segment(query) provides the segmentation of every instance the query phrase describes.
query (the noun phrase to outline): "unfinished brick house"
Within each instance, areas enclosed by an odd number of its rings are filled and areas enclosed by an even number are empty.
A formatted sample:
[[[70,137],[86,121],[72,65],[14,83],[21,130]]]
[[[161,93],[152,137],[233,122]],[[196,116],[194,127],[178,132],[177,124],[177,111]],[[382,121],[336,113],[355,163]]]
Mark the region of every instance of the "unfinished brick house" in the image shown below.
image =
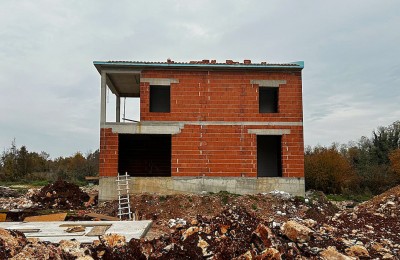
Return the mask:
[[[152,192],[169,193],[183,191],[199,192],[204,191],[217,192],[223,190],[239,194],[266,192],[276,189],[286,191],[298,195],[304,195],[304,158],[302,96],[302,76],[303,62],[279,64],[270,64],[265,62],[254,64],[249,59],[241,63],[228,60],[224,63],[218,63],[214,60],[193,61],[186,63],[168,60],[167,62],[94,61],[94,64],[101,76],[100,159],[100,200],[115,199],[115,179],[118,173],[128,173],[131,177],[132,192]],[[140,120],[121,120],[121,98],[133,98],[140,99]],[[115,118],[114,122],[107,122],[106,110],[108,88],[116,97]]]

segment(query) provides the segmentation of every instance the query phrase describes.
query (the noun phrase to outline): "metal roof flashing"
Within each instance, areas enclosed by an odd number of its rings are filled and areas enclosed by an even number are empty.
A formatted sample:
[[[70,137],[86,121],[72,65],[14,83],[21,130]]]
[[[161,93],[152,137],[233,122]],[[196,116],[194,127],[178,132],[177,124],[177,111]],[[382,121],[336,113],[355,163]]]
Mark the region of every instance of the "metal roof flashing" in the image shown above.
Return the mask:
[[[288,63],[277,64],[259,63],[253,63],[247,64],[235,62],[236,63],[217,63],[185,62],[153,62],[131,61],[93,61],[94,65],[100,73],[103,68],[136,68],[140,69],[151,68],[155,68],[164,69],[173,68],[202,69],[200,68],[207,69],[294,69],[298,69],[302,70],[304,67],[304,61],[299,61]]]

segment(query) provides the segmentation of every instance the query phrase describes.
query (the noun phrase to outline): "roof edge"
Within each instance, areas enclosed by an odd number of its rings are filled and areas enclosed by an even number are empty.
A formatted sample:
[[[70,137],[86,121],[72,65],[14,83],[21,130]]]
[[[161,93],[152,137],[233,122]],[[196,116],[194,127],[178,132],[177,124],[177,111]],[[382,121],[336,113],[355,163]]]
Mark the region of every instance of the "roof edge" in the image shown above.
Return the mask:
[[[100,71],[102,66],[119,67],[127,67],[150,68],[212,68],[216,69],[221,68],[225,68],[248,69],[304,69],[304,61],[299,61],[287,63],[279,64],[273,64],[253,63],[249,64],[239,63],[234,64],[220,63],[186,63],[172,62],[168,63],[162,62],[148,62],[126,61],[93,61],[94,66]]]

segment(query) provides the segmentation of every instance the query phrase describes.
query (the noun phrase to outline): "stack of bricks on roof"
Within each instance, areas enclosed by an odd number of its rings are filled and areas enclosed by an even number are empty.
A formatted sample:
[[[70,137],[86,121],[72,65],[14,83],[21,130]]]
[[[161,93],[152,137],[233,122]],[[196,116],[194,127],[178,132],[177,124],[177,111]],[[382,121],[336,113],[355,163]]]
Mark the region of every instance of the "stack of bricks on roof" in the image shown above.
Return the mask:
[[[222,63],[212,60],[177,62],[168,59],[167,62],[112,61],[104,62],[95,60],[94,64],[101,76],[100,156],[100,183],[99,200],[116,199],[115,177],[126,172],[131,176],[131,192],[154,192],[167,194],[179,192],[211,192],[226,191],[240,194],[266,192],[273,190],[281,190],[297,195],[304,195],[304,153],[302,97],[302,80],[301,73],[304,66],[303,62],[272,64],[263,62],[257,64],[245,59],[243,63],[230,60]],[[121,101],[123,97],[140,99],[140,121],[121,121]],[[106,105],[107,88],[116,96],[116,122],[107,122]]]

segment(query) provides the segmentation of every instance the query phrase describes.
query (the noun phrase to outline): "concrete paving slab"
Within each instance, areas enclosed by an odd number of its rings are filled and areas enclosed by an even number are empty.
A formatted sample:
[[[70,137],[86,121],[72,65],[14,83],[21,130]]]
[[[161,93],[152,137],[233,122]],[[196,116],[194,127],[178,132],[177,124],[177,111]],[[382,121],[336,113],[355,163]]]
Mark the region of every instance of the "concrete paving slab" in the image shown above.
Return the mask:
[[[57,243],[62,240],[66,240],[75,239],[82,243],[91,243],[95,240],[99,240],[97,236],[86,236],[94,227],[105,225],[103,226],[111,225],[109,229],[106,232],[107,234],[112,233],[120,234],[125,236],[127,241],[133,238],[138,238],[144,237],[151,226],[152,222],[151,220],[144,220],[142,221],[66,221],[44,222],[4,222],[0,223],[0,228],[7,229],[21,230],[22,232],[25,230],[34,230],[38,229],[38,232],[24,232],[26,237],[31,237],[38,238],[43,241],[47,241]],[[67,229],[66,225],[68,226],[81,225],[85,227],[85,231],[77,233],[68,233],[64,231]]]

